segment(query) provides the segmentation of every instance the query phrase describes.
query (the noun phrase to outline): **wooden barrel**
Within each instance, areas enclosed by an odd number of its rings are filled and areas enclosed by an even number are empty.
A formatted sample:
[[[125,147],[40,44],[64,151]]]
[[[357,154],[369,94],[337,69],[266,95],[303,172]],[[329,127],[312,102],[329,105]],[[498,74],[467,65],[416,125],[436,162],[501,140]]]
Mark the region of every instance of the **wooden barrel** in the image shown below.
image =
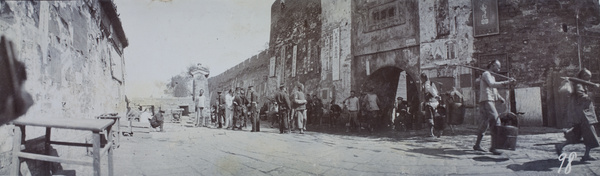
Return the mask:
[[[463,104],[461,103],[452,103],[448,106],[450,106],[448,109],[448,123],[452,125],[461,125],[464,121],[465,112],[465,108]]]
[[[517,139],[518,133],[518,128],[514,126],[497,126],[498,134],[494,136],[494,140],[493,145],[494,143],[494,148],[499,149],[515,150],[516,148]]]

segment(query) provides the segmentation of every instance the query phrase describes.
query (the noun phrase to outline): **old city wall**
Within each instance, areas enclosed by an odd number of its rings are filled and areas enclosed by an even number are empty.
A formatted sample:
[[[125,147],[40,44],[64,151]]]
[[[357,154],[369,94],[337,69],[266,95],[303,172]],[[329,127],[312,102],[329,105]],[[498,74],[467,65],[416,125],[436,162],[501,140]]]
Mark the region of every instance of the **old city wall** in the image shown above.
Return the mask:
[[[267,81],[267,76],[269,72],[269,56],[268,51],[263,51],[256,55],[218,75],[213,77],[208,78],[208,88],[210,91],[210,101],[212,106],[216,104],[217,91],[223,91],[223,96],[230,89],[234,89],[237,87],[241,87],[246,88],[251,85],[255,87],[255,91],[259,94],[259,100],[261,103],[265,101],[267,93],[269,89]]]
[[[39,119],[44,118],[80,118],[91,119],[100,114],[114,112],[121,114],[126,113],[124,90],[124,61],[122,55],[123,48],[128,45],[111,2],[87,1],[0,1],[0,35],[4,35],[14,42],[18,60],[24,62],[27,68],[28,79],[25,85],[26,90],[32,94],[35,103],[23,118]],[[0,126],[0,175],[8,174],[8,169],[11,165],[10,161],[12,146],[13,125]],[[67,130],[52,130],[53,139],[68,141],[91,141],[91,134]],[[53,148],[53,153],[62,157],[75,158],[86,157],[86,148],[59,147]],[[44,171],[40,170],[39,162],[29,162],[23,162],[21,170],[22,174],[43,175]],[[76,169],[78,175],[92,175],[91,167],[54,164],[55,168],[59,166],[66,170]],[[46,130],[39,128],[27,128],[27,139],[39,137]]]
[[[561,81],[559,76],[572,76],[579,70],[579,66],[586,67],[594,72],[597,79],[600,70],[598,59],[600,49],[598,28],[599,20],[598,1],[591,0],[577,1],[516,1],[498,0],[499,34],[479,37],[474,39],[474,55],[478,60],[480,56],[497,54],[508,62],[509,74],[519,80],[515,92],[516,101],[514,105],[518,111],[526,112],[525,118],[537,125],[553,126],[564,127],[566,118],[565,112],[566,102],[556,95],[558,85]],[[477,64],[484,65],[485,60],[480,59]],[[578,53],[579,54],[583,63],[579,63]],[[579,11],[579,19],[577,19],[577,11]]]
[[[321,66],[320,57],[321,47],[320,42],[322,21],[321,20],[321,0],[310,0],[308,1],[277,1],[272,5],[271,12],[271,26],[269,48],[270,59],[269,62],[268,85],[269,89],[275,91],[281,85],[288,87],[288,92],[292,92],[292,88],[299,83],[303,84],[305,89],[305,93],[313,94],[322,88],[320,84]]]
[[[352,37],[352,8],[350,0],[321,0],[322,13],[321,16],[322,21],[320,41],[321,50],[320,59],[317,59],[321,62],[320,87],[315,91],[318,91],[318,95],[323,101],[325,105],[333,100],[335,103],[340,104],[346,98],[350,96],[352,77],[352,52],[351,47]]]

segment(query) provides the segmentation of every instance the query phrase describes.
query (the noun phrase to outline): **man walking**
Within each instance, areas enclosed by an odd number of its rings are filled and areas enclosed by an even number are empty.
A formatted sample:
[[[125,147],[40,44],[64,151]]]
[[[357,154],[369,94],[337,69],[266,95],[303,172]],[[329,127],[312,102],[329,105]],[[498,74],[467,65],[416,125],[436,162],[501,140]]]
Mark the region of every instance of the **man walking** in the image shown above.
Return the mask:
[[[251,132],[259,132],[260,130],[260,118],[258,112],[257,102],[258,97],[255,92],[253,86],[249,86],[248,89],[248,93],[247,97],[248,103],[248,110],[250,115],[250,119],[252,124],[252,128]]]
[[[577,144],[582,142],[585,146],[585,153],[581,160],[582,162],[587,161],[593,161],[597,159],[590,155],[590,150],[600,146],[600,139],[598,136],[597,126],[598,122],[592,97],[589,93],[592,91],[587,85],[577,82],[573,82],[573,91],[570,97],[568,109],[569,120],[568,121],[571,127],[569,130],[565,131],[565,137],[567,141],[555,145],[556,154],[561,156],[564,146],[571,144]],[[577,77],[582,80],[589,81],[591,80],[592,73],[588,70],[584,68],[579,73]]]
[[[198,96],[197,98],[196,96],[196,103],[195,101],[196,107],[196,127],[206,127],[206,122],[205,124],[206,119],[203,115],[203,110],[205,106],[205,96],[203,96],[204,90],[202,89],[200,89]]]
[[[291,109],[291,103],[288,97],[285,86],[281,85],[280,87],[280,91],[276,93],[275,98],[276,103],[277,101],[280,123],[279,121],[279,125],[280,133],[289,133],[288,124],[289,123],[288,119],[289,113]]]
[[[499,155],[502,153],[495,149],[494,142],[495,142],[494,138],[497,134],[497,129],[496,127],[501,125],[501,121],[498,117],[498,113],[495,107],[495,102],[499,101],[504,104],[505,100],[498,93],[497,89],[503,86],[515,81],[514,79],[512,80],[500,82],[496,82],[495,79],[490,72],[498,72],[502,66],[498,60],[493,60],[487,67],[488,71],[483,72],[480,78],[480,96],[479,103],[480,107],[481,121],[478,130],[477,139],[473,149],[477,151],[485,151],[480,146],[481,141],[487,129],[491,127],[491,131],[492,143],[490,150],[494,155]]]

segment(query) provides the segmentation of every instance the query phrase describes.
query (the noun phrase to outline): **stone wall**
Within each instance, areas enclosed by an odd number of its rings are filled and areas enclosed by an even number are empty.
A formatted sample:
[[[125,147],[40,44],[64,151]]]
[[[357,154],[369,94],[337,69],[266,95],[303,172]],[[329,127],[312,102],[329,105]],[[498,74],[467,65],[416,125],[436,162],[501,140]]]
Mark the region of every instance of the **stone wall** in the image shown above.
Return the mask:
[[[28,76],[25,87],[32,95],[35,103],[23,118],[80,118],[91,119],[103,113],[114,112],[125,115],[126,109],[124,90],[124,64],[123,49],[128,45],[115,9],[111,1],[0,1],[0,35],[4,35],[14,42],[18,59],[26,64]],[[12,125],[5,125],[0,127],[0,162],[0,175],[8,174],[8,169],[11,165],[10,159],[12,147]],[[67,130],[52,130],[53,139],[64,141],[91,141],[91,134]],[[86,157],[86,148],[75,148],[59,146],[55,148],[59,156],[71,158]],[[45,171],[41,170],[37,162],[23,162],[21,170],[23,174],[43,175]],[[55,164],[56,168],[60,166],[66,170],[75,169],[79,175],[92,175],[91,167],[62,164]],[[45,130],[41,128],[27,128],[27,139],[35,138],[41,135]]]
[[[235,90],[236,87],[242,87],[246,90],[248,86],[254,86],[259,98],[259,105],[267,99],[267,92],[275,90],[269,87],[267,81],[267,77],[269,73],[269,56],[268,51],[263,51],[256,55],[216,76],[208,78],[208,89],[210,90],[210,94],[205,90],[207,97],[210,101],[211,105],[215,105],[216,103],[217,91],[222,91],[224,96],[229,89]]]
[[[479,37],[474,38],[474,56],[479,65],[484,65],[487,60],[477,60],[479,55],[504,54],[508,63],[503,66],[509,68],[509,74],[519,80],[516,89],[522,89],[532,87],[540,87],[540,95],[534,95],[530,97],[525,94],[521,97],[515,97],[517,102],[541,97],[543,118],[543,124],[549,126],[564,125],[563,116],[557,116],[566,106],[561,105],[556,96],[556,88],[560,81],[555,79],[560,76],[572,76],[579,70],[580,66],[586,67],[594,73],[595,81],[600,80],[600,66],[598,60],[600,53],[600,30],[599,26],[600,16],[598,1],[592,0],[570,1],[520,1],[498,0],[499,34]],[[541,118],[539,117],[531,116],[525,118]]]
[[[295,1],[280,1],[273,2],[271,10],[271,26],[269,48],[270,59],[269,63],[269,67],[268,80],[269,92],[274,92],[281,85],[288,87],[288,92],[292,92],[292,88],[299,83],[303,84],[307,93],[314,94],[313,90],[321,90],[320,77],[322,64],[320,60],[321,51],[323,47],[320,42],[321,36],[322,16],[321,0]]]
[[[331,100],[340,105],[345,98],[350,96],[352,77],[352,44],[352,1],[348,0],[321,0],[322,13],[321,18],[322,21],[320,41],[321,50],[320,59],[316,59],[321,62],[320,87],[315,92],[311,92],[311,94],[317,93],[326,107]]]
[[[320,44],[321,28],[321,5],[320,1],[314,0],[309,1],[275,1],[272,6],[271,11],[271,29],[269,49],[254,56],[216,76],[209,78],[209,88],[211,91],[211,104],[215,104],[216,95],[216,91],[220,90],[225,92],[236,87],[241,87],[246,88],[252,84],[259,96],[259,104],[261,105],[272,97],[273,93],[276,92],[281,84],[286,85],[289,90],[298,83],[303,83],[307,91],[312,94],[314,90],[320,90],[321,61],[319,59],[321,48]]]

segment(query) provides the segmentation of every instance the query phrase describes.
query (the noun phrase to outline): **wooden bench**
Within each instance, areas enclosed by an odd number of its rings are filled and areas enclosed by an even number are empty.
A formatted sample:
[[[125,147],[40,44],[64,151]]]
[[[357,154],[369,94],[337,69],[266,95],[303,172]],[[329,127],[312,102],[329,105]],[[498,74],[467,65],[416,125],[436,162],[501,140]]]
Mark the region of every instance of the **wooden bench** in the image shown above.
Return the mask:
[[[66,119],[54,118],[52,119],[19,119],[12,122],[15,126],[14,131],[13,158],[12,156],[13,165],[10,171],[10,175],[19,175],[20,165],[20,158],[24,158],[43,161],[93,166],[94,174],[96,176],[100,176],[101,156],[107,153],[108,159],[107,157],[108,171],[109,175],[113,176],[113,169],[112,142],[108,142],[102,148],[101,139],[101,133],[106,135],[108,137],[107,141],[112,141],[112,135],[109,134],[116,120],[104,119]],[[44,127],[46,128],[45,137],[45,155],[24,152],[24,147],[20,146],[25,143],[25,130],[27,126]],[[71,159],[62,158],[54,156],[49,156],[51,144],[82,147],[93,147],[93,156],[91,160]],[[69,129],[74,130],[91,131],[93,135],[92,144],[57,141],[51,141],[51,128]]]

